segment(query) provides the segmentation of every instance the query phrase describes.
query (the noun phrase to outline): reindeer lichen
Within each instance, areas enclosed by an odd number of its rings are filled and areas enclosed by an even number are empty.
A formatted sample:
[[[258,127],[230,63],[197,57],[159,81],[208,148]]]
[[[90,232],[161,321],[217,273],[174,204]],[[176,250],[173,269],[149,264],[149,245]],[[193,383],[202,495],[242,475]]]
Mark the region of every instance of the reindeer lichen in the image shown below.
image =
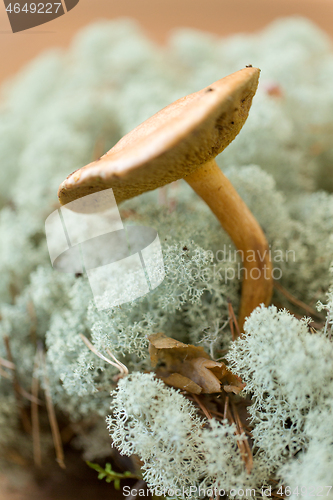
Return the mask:
[[[332,178],[333,54],[331,41],[306,19],[295,18],[277,21],[260,33],[223,39],[189,29],[177,30],[163,49],[149,40],[132,21],[102,22],[84,29],[66,51],[51,51],[35,60],[3,89],[3,103],[0,110],[0,333],[8,338],[18,381],[23,391],[30,392],[36,347],[44,346],[50,389],[56,412],[70,421],[88,419],[97,424],[76,439],[86,458],[106,457],[107,434],[100,431],[111,402],[113,413],[108,420],[114,443],[124,452],[141,455],[145,477],[152,487],[185,484],[209,487],[261,489],[274,477],[295,489],[297,485],[308,488],[332,484],[332,354],[333,292],[329,268],[333,259],[333,209]],[[250,63],[261,68],[260,84],[248,119],[238,138],[216,159],[260,223],[268,239],[276,279],[290,294],[312,306],[319,300],[328,317],[311,332],[308,323],[274,307],[257,309],[247,320],[245,337],[232,344],[228,318],[229,300],[237,313],[240,298],[241,262],[231,242],[203,202],[181,180],[160,193],[149,193],[120,205],[123,223],[151,226],[159,232],[167,277],[157,289],[136,301],[101,312],[96,309],[86,276],[61,275],[51,268],[44,233],[44,220],[55,209],[58,184],[71,172],[103,154],[128,131],[177,98],[200,89]],[[241,439],[229,424],[198,419],[193,403],[149,374],[148,335],[159,332],[183,342],[201,345],[216,359],[229,350],[229,363],[247,384],[244,395],[254,401],[250,409],[254,439],[252,472],[248,473],[237,449]],[[31,437],[22,432],[20,411],[13,388],[13,371],[0,364],[0,462],[5,463],[8,448],[20,450],[26,459],[32,459]],[[103,355],[109,349],[129,367],[131,374],[117,385],[117,370],[98,358],[81,341],[84,334]],[[0,359],[8,359],[6,344],[0,341]],[[284,296],[274,295],[275,301],[291,307]],[[37,371],[43,389],[42,374]]]

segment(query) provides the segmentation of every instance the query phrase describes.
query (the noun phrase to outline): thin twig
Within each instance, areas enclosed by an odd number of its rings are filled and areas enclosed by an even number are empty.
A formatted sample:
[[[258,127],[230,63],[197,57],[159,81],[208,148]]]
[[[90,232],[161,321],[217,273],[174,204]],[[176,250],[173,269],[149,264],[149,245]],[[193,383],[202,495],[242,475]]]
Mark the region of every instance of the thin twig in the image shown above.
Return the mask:
[[[16,369],[16,365],[11,361],[5,360],[7,359],[0,358],[0,374],[5,377],[11,380],[12,376],[3,370],[2,370],[1,366],[3,366],[8,369],[15,371]],[[29,393],[19,384],[18,380],[16,380],[17,385],[16,386],[18,393],[26,399],[30,401],[30,402],[35,401],[39,404],[41,405],[43,402],[37,399],[36,401],[35,398]],[[8,336],[5,340],[6,347],[8,355],[12,357]]]
[[[30,331],[30,335],[33,345],[36,346],[37,344],[37,318],[35,309],[33,301],[32,300],[28,302],[27,308],[31,321]]]
[[[31,406],[32,433],[33,443],[33,450],[34,462],[37,467],[41,468],[42,464],[41,453],[40,434],[40,430],[38,409],[38,405],[36,401],[32,401]],[[32,379],[31,392],[33,397],[38,401],[39,380],[38,382],[37,372],[40,362],[40,356],[37,350],[35,357]]]
[[[231,310],[231,302],[228,302],[229,319],[229,323],[232,337],[232,339],[234,342],[236,338],[235,336],[233,320]]]
[[[168,190],[168,186],[164,186],[158,189],[158,205],[161,206],[167,206]]]
[[[207,408],[205,407],[196,394],[192,394],[193,397],[195,401],[199,406],[200,408],[208,419],[212,419],[213,418],[211,414],[209,412]]]
[[[327,335],[330,341],[332,338],[332,323],[330,319],[330,314],[327,314],[327,317],[325,323],[324,329],[324,333],[325,337]],[[331,325],[330,332],[328,335],[327,332],[329,325]]]
[[[247,436],[243,442],[246,449],[247,459],[246,464],[247,472],[250,473],[253,467],[253,459],[252,452],[247,438]],[[245,431],[242,424],[236,405],[232,403],[232,405],[237,424],[239,428],[240,433],[245,435]]]
[[[169,213],[172,213],[177,207],[177,203],[178,199],[177,196],[179,188],[179,180],[177,180],[170,184],[170,191],[171,197],[170,195],[168,203],[169,209]]]
[[[15,368],[16,368],[14,363],[9,361],[6,359],[0,357],[0,365],[11,370],[15,370]]]
[[[111,358],[116,362],[118,366],[122,368],[122,372],[124,375],[128,375],[129,372],[127,367],[116,358],[108,348],[107,347],[106,351]]]
[[[303,319],[304,317],[304,315],[303,314],[299,314],[297,313],[289,307],[287,308],[280,302],[279,302],[275,300],[271,303],[279,309],[287,309],[289,313],[296,317],[298,319]],[[313,320],[309,322],[309,327],[312,327],[316,329],[317,330],[321,330],[323,327],[324,329],[324,322],[320,323],[317,322]]]
[[[51,429],[54,446],[56,454],[56,460],[61,468],[65,469],[66,467],[64,461],[64,455],[62,443],[59,429],[51,396],[46,364],[45,355],[43,349],[39,348],[41,363],[43,368],[43,372],[44,390],[47,410]]]
[[[117,368],[123,376],[128,374],[128,370],[126,366],[116,359],[113,354],[109,351],[108,352],[115,361],[116,362],[113,362],[107,358],[96,349],[86,337],[82,334],[80,334],[80,336],[83,341],[90,350],[97,356],[109,364]]]
[[[247,449],[243,440],[237,440],[237,445],[239,449],[241,456],[242,460],[244,461],[247,472],[250,473],[252,468],[248,462],[248,456]],[[233,417],[233,416],[231,411],[229,407],[227,412],[229,421],[234,425],[236,435],[242,436],[239,428]]]
[[[222,420],[224,416],[221,412],[210,410],[210,413],[217,416],[222,418]]]
[[[27,413],[23,405],[21,391],[21,387],[18,380],[16,369],[13,372],[13,386],[16,399],[18,407],[20,411],[20,414],[23,427],[26,433],[31,434],[31,424]],[[4,342],[7,353],[8,360],[15,368],[15,363],[14,363],[12,354],[10,346],[9,337],[4,335]]]
[[[0,376],[2,376],[3,377],[11,380],[12,379],[11,375],[4,370],[3,369],[0,364]]]
[[[225,358],[225,354],[229,352],[229,349],[218,349],[217,352],[223,355],[219,358],[215,359],[215,361],[219,361],[218,362]]]
[[[240,334],[240,330],[237,319],[234,312],[232,305],[230,300],[228,300],[228,309],[229,313],[231,316],[233,320],[236,330],[237,333],[236,338],[240,337],[241,333]]]
[[[19,385],[19,391],[22,396],[26,399],[31,402],[33,402],[41,406],[43,405],[43,403],[40,399],[36,398],[31,394],[25,390],[22,386]]]
[[[146,482],[144,480],[140,480],[135,483],[133,488],[132,489],[133,493],[135,491],[138,493],[134,495],[131,494],[129,498],[129,500],[136,500],[137,496],[138,498],[139,491],[145,487],[146,486]]]
[[[224,409],[223,419],[225,420],[227,419],[228,411],[229,400],[229,396],[226,396],[225,400]]]
[[[289,292],[279,283],[276,281],[274,281],[274,288],[283,294],[290,302],[299,307],[305,311],[312,316],[314,316],[324,321],[321,315],[313,308],[295,297]]]
[[[319,323],[315,321],[311,321],[308,325],[310,330],[310,333],[317,333],[317,330],[321,330],[324,326],[324,321],[323,323]],[[305,317],[301,315],[296,313],[293,311],[290,312],[298,319],[301,319]],[[315,331],[311,331],[311,329],[312,327],[312,330],[316,330]]]

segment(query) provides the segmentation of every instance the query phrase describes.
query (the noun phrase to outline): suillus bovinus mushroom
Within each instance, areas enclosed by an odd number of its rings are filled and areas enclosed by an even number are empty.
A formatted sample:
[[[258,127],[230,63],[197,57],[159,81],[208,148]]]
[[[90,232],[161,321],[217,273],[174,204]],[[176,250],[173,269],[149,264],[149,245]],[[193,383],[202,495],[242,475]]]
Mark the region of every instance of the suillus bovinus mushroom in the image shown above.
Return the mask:
[[[243,258],[243,277],[241,303],[239,313],[239,325],[242,330],[245,318],[261,303],[268,305],[272,292],[272,276],[267,241],[261,227],[229,181],[215,162],[215,157],[225,149],[238,134],[247,118],[258,83],[260,70],[252,67],[247,67],[224,78],[201,90],[175,101],[144,122],[122,138],[114,147],[98,160],[89,164],[69,175],[59,188],[59,201],[64,205],[73,200],[104,189],[112,188],[118,203],[183,178],[208,205],[230,237]]]

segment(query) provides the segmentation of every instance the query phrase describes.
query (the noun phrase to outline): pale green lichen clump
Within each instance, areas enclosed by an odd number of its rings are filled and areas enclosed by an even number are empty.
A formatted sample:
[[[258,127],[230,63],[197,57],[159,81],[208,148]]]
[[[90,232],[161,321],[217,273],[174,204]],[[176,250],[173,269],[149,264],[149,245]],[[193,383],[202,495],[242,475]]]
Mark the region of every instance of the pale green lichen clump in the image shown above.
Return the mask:
[[[295,18],[278,21],[256,35],[239,35],[224,39],[186,29],[175,32],[164,49],[155,45],[130,21],[103,22],[85,29],[66,52],[54,51],[40,57],[5,86],[0,113],[0,274],[0,333],[8,337],[21,386],[30,392],[36,346],[44,344],[50,388],[56,410],[72,420],[93,419],[96,429],[76,440],[91,461],[105,446],[105,434],[98,430],[110,407],[109,392],[116,387],[116,370],[91,353],[78,335],[84,333],[105,356],[107,347],[127,365],[133,374],[121,381],[112,399],[113,415],[108,419],[114,441],[124,453],[137,452],[144,461],[143,471],[150,486],[175,485],[185,481],[208,486],[261,488],[274,476],[286,484],[309,487],[332,483],[332,339],[333,307],[332,292],[329,268],[333,259],[332,131],[333,123],[333,53],[330,39],[307,20]],[[184,342],[203,346],[215,359],[232,344],[228,321],[228,299],[237,313],[241,286],[237,274],[241,266],[230,240],[203,202],[181,181],[167,189],[167,196],[153,192],[126,202],[121,208],[124,223],[148,225],[159,231],[167,278],[152,293],[133,302],[102,312],[96,310],[87,278],[60,274],[52,270],[45,241],[44,220],[56,207],[57,186],[68,174],[105,152],[130,130],[173,100],[202,88],[248,64],[262,68],[260,83],[249,117],[237,139],[216,159],[262,226],[270,245],[275,277],[295,297],[313,306],[320,300],[328,316],[322,331],[310,334],[306,322],[273,308],[256,310],[246,323],[246,336],[232,346],[228,361],[247,383],[246,392],[252,395],[251,417],[254,425],[254,466],[249,476],[235,450],[236,440],[229,426],[214,422],[202,429],[192,406],[183,396],[142,371],[150,370],[147,336],[160,331]],[[20,418],[11,381],[0,372],[0,455],[4,461],[8,448],[18,449],[26,458],[31,458],[31,441],[18,432]],[[283,306],[291,306],[281,294],[274,298]],[[0,341],[0,358],[7,358],[5,344]]]
[[[252,432],[255,446],[265,459],[266,463],[281,477],[285,484],[310,488],[329,484],[332,479],[332,462],[333,458],[332,431],[333,375],[332,370],[333,348],[332,341],[323,334],[309,332],[306,320],[300,321],[286,311],[278,311],[275,306],[257,308],[246,321],[244,337],[233,344],[227,357],[234,372],[241,376],[246,385],[245,392],[252,395],[252,404],[249,411],[254,428]],[[302,481],[296,471],[302,468],[310,459],[312,449],[316,452],[312,458],[320,470],[317,477],[323,480],[314,479],[316,466],[311,476],[301,475]],[[323,465],[317,463],[319,447],[326,456]]]
[[[127,455],[138,454],[143,461],[143,476],[152,490],[156,487],[160,492],[164,489],[168,492],[179,490],[186,497],[195,496],[195,488],[203,490],[223,488],[227,491],[244,487],[249,481],[240,456],[237,450],[237,440],[243,439],[235,435],[234,428],[226,423],[222,424],[212,420],[209,427],[203,428],[204,423],[198,418],[195,406],[174,389],[168,387],[161,381],[154,378],[152,374],[136,373],[120,381],[111,406],[114,415],[106,419],[114,445],[123,453]]]

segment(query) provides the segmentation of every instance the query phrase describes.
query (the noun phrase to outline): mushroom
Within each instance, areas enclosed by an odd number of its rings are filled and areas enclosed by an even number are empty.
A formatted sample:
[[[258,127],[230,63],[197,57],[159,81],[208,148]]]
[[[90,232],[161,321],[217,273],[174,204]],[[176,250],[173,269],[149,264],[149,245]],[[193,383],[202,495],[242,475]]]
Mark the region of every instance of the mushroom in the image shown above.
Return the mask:
[[[154,115],[123,137],[114,147],[98,160],[74,172],[60,185],[58,194],[60,203],[64,205],[73,200],[112,187],[117,203],[183,178],[208,205],[230,237],[243,257],[244,271],[239,319],[239,325],[241,330],[246,317],[261,303],[268,305],[272,292],[272,273],[267,241],[260,226],[232,185],[215,162],[215,157],[229,145],[239,132],[247,118],[254,94],[257,88],[260,70],[252,67],[247,67],[228,76],[197,92],[182,98],[169,105]]]

